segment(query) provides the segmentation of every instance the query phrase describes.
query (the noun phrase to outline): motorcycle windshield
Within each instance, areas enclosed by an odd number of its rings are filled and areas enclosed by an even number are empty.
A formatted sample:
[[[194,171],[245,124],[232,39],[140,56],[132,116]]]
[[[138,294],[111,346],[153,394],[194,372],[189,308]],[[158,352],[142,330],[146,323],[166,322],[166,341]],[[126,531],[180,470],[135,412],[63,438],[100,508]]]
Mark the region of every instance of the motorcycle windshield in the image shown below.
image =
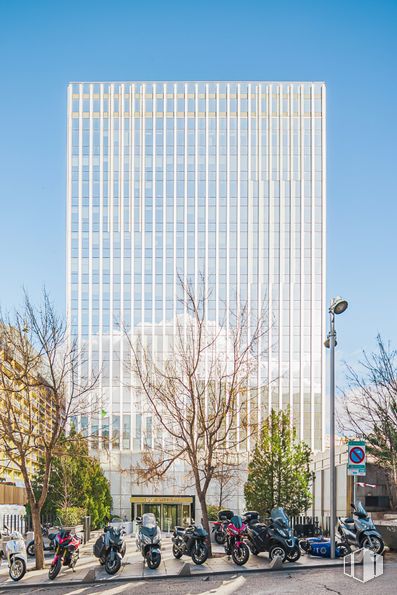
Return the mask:
[[[288,517],[285,512],[283,508],[279,507],[272,509],[271,513],[271,517],[272,521],[278,524],[279,526],[284,527],[289,527],[289,522]]]
[[[142,527],[149,529],[156,527],[156,519],[153,513],[145,513],[142,518]]]
[[[241,529],[243,524],[242,517],[238,516],[239,515],[235,515],[230,519],[230,523],[233,524],[236,529]]]
[[[357,514],[361,516],[367,516],[367,513],[361,501],[356,501],[355,505],[356,511]]]

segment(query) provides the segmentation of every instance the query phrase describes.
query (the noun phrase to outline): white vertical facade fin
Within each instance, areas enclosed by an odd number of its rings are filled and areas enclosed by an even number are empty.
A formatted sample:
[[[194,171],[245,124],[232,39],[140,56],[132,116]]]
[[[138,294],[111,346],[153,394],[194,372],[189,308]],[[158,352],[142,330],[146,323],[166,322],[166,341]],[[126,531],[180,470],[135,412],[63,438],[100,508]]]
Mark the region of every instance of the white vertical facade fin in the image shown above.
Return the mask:
[[[257,369],[251,394],[242,397],[247,417],[260,423],[271,408],[291,406],[291,422],[297,426],[298,436],[316,449],[324,445],[325,354],[321,344],[325,334],[326,196],[326,89],[324,83],[240,81],[170,82],[73,83],[68,86],[67,133],[66,289],[68,338],[87,348],[88,363],[79,366],[79,375],[104,368],[98,388],[105,413],[90,417],[88,426],[114,441],[110,445],[114,462],[124,448],[139,455],[149,423],[140,394],[123,384],[125,359],[130,359],[123,336],[124,324],[133,342],[140,338],[142,343],[152,348],[158,362],[172,344],[178,317],[183,321],[185,339],[187,335],[188,311],[179,304],[178,274],[199,293],[203,276],[205,292],[211,296],[206,313],[207,321],[215,327],[224,323],[227,343],[232,325],[239,316],[241,303],[246,301],[250,333],[263,306],[270,325],[258,348]],[[254,438],[247,440],[248,449],[254,446]],[[241,424],[237,437],[246,435]],[[205,372],[210,363],[206,354]]]

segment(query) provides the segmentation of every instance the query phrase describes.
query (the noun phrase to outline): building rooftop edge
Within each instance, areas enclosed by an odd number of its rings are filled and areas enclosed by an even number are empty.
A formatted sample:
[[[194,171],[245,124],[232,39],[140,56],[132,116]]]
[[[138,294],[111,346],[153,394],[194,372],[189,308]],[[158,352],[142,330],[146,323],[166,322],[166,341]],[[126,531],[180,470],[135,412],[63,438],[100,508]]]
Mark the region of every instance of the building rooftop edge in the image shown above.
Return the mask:
[[[160,83],[174,84],[181,83],[259,83],[276,84],[280,83],[299,84],[326,84],[326,81],[320,80],[253,80],[249,79],[245,80],[233,80],[229,79],[221,80],[183,80],[185,79],[178,80],[174,80],[169,80],[89,80],[69,81],[67,85],[76,84],[110,84],[115,83],[119,84],[128,83],[149,83],[147,84]]]

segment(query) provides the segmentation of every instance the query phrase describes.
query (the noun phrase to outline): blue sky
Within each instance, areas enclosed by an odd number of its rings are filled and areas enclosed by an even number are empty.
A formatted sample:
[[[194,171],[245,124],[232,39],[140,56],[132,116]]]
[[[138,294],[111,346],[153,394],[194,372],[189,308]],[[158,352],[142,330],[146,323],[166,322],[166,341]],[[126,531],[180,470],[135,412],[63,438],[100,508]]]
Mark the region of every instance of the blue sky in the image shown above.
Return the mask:
[[[397,219],[396,172],[396,106],[397,3],[390,1],[277,2],[259,1],[143,2],[127,1],[0,1],[1,136],[0,141],[0,303],[8,309],[20,300],[22,285],[36,297],[45,283],[60,310],[64,311],[65,261],[65,160],[66,84],[72,80],[240,79],[287,80],[326,80],[328,87],[328,295],[341,294],[350,299],[349,311],[338,319],[339,358],[354,361],[362,348],[372,349],[378,330],[397,347],[397,326],[396,223]]]

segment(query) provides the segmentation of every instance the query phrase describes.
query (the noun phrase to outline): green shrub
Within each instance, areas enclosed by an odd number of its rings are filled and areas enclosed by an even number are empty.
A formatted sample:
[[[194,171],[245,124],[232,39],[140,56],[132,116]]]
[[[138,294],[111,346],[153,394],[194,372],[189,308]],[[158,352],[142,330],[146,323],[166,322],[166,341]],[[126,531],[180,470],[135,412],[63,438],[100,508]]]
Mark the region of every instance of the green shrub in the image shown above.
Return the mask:
[[[84,508],[76,507],[66,507],[68,508],[58,509],[57,514],[63,526],[73,526],[81,524],[84,516],[86,515],[86,511]]]
[[[218,520],[218,513],[222,508],[216,505],[209,504],[208,506],[207,504],[208,517],[209,521],[214,521]]]

